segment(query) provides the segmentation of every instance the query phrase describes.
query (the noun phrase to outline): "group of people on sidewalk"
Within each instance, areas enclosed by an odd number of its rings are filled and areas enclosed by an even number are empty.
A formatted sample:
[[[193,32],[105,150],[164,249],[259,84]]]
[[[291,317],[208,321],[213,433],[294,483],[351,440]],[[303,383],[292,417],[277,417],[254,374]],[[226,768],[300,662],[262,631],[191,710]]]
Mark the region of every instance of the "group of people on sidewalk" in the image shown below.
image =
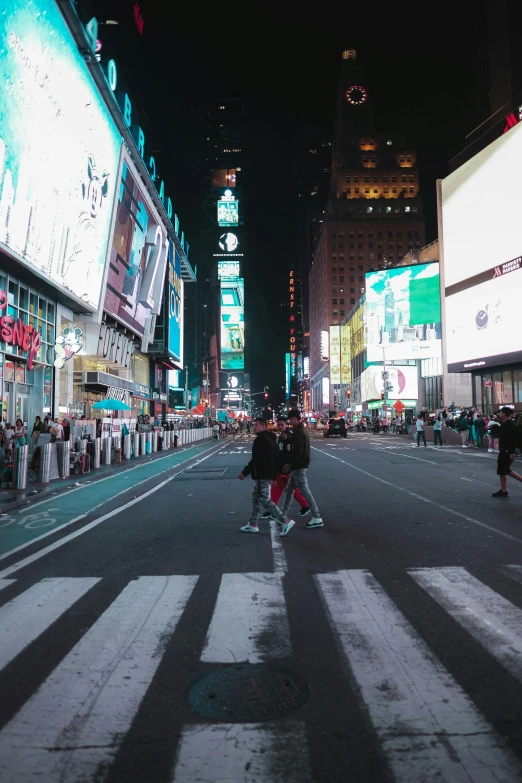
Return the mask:
[[[238,477],[241,481],[250,475],[254,481],[252,500],[252,511],[249,523],[241,528],[242,532],[253,533],[259,532],[258,522],[262,507],[265,511],[262,519],[274,519],[281,527],[281,536],[286,536],[295,525],[295,521],[287,516],[293,496],[301,507],[299,516],[305,516],[311,513],[313,517],[303,526],[308,529],[322,528],[324,524],[314,498],[308,486],[307,473],[310,462],[310,440],[308,431],[303,424],[299,410],[289,410],[288,421],[282,416],[277,419],[277,436],[267,429],[267,421],[260,417],[254,420],[253,427],[256,437],[253,444],[251,460],[242,470]],[[285,490],[286,492],[282,510],[277,504]]]

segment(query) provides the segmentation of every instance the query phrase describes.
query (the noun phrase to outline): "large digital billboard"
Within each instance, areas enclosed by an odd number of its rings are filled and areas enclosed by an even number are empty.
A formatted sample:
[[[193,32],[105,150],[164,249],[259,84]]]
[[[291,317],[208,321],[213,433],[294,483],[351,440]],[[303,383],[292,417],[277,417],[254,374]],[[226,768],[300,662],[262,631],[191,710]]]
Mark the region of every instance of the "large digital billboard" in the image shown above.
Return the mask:
[[[442,181],[440,202],[442,209],[445,299],[445,330],[446,358],[450,372],[468,371],[522,360],[522,341],[520,336],[519,315],[522,298],[522,238],[520,230],[520,217],[522,213],[522,193],[518,174],[522,166],[522,124],[515,126],[476,155]]]
[[[238,200],[233,197],[231,191],[227,190],[223,196],[217,201],[217,221],[219,226],[226,227],[238,226],[239,222],[239,215]]]
[[[244,278],[238,278],[221,279],[221,370],[244,370]]]
[[[113,234],[104,306],[108,313],[143,338],[147,318],[160,312],[167,257],[171,243],[146,191],[140,186],[138,177],[125,154],[119,187],[117,211]]]
[[[340,325],[332,325],[329,330],[330,332],[330,381],[332,385],[340,384],[341,380],[341,355],[340,332]]]
[[[432,358],[441,357],[441,324],[439,264],[435,262],[366,273],[366,296],[367,358],[368,362]]]
[[[121,140],[54,0],[10,0],[2,5],[0,22],[0,247],[85,303],[87,309],[98,310],[118,171]]]
[[[169,242],[168,281],[167,291],[168,301],[168,305],[165,315],[168,319],[168,350],[169,354],[179,365],[183,366],[183,282],[181,278],[181,259],[172,242]]]
[[[386,383],[389,387],[387,394],[388,399],[403,399],[416,400],[418,396],[418,372],[416,366],[387,366],[386,370],[388,377]],[[383,365],[372,365],[361,373],[361,401],[379,400],[384,389],[385,382],[382,376],[384,371]]]

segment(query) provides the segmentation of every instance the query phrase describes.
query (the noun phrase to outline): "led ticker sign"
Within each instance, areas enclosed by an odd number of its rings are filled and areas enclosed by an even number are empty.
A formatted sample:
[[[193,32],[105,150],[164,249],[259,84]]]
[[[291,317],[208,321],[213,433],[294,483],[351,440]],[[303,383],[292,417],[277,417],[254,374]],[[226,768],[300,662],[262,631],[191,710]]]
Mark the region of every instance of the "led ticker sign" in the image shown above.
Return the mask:
[[[239,219],[238,200],[234,198],[232,191],[226,190],[223,196],[217,201],[217,221],[219,226],[227,227],[228,226],[237,226],[239,223]]]

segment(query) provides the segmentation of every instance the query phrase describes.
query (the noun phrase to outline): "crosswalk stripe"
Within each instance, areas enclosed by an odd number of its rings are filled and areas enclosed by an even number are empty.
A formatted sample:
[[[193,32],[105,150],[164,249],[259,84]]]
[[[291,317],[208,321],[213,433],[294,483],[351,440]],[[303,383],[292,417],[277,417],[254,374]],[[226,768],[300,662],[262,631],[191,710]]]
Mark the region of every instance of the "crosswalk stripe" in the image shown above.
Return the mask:
[[[396,779],[402,783],[432,782],[461,783],[516,780],[522,771],[518,761],[435,656],[369,572],[357,570],[315,576],[327,609],[332,629],[350,666],[387,760]]]
[[[163,653],[197,581],[196,576],[169,576],[165,577],[142,577],[129,583],[126,587],[0,734],[0,778],[3,783],[22,783],[37,777],[42,780],[93,780],[99,767],[112,761],[162,658]]]
[[[13,660],[19,653],[39,636],[68,609],[96,584],[100,581],[99,578],[49,578],[39,582],[0,608],[0,670]],[[14,580],[4,580],[9,583]]]
[[[7,587],[15,581],[17,581],[13,579],[0,579],[0,590],[1,590]]]
[[[186,726],[183,731],[172,783],[269,783],[283,780],[287,783],[310,783],[311,778],[304,727],[300,722],[290,726],[280,723],[271,727],[261,726],[257,724],[206,724]]]
[[[436,601],[467,631],[515,677],[522,681],[522,611],[509,601],[478,580],[462,567],[444,567],[440,568],[409,570],[410,574],[421,587]]]
[[[229,663],[249,661],[254,664],[269,659],[289,656],[291,652],[290,636],[282,584],[282,575],[278,573],[223,574],[215,608],[209,628],[201,660],[206,662]]]
[[[500,572],[501,571],[515,581],[522,584],[522,565],[506,565],[499,567]]]

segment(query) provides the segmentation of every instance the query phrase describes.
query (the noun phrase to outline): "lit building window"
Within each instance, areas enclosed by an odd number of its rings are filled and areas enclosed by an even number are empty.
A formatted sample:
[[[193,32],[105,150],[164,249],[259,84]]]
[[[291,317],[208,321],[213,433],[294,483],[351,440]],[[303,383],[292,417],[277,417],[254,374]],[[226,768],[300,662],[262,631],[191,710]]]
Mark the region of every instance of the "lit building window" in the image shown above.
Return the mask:
[[[392,140],[390,139],[388,140],[387,141],[387,145],[390,146],[392,145]]]
[[[391,206],[386,206],[386,213],[391,213],[392,209]]]
[[[367,207],[367,213],[372,213],[373,209],[372,207]]]
[[[405,206],[405,212],[407,212],[407,213],[411,211],[411,210],[410,206]]]

